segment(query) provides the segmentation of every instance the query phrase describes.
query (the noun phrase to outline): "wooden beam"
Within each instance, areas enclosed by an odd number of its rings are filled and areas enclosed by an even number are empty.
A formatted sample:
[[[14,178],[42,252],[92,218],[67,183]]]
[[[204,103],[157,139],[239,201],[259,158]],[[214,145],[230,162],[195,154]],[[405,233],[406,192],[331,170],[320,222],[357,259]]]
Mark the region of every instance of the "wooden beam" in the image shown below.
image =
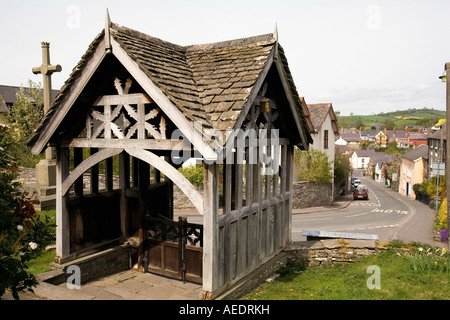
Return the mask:
[[[218,212],[219,203],[218,190],[218,182],[219,176],[218,164],[214,163],[210,164],[204,163],[204,214],[204,224],[203,269],[203,295],[207,298],[212,299],[214,291],[222,284],[218,282],[220,270],[218,258],[219,246]]]
[[[154,102],[146,95],[142,93],[135,93],[133,94],[111,95],[107,95],[101,96],[94,102],[94,106],[116,105],[145,104],[150,104]]]
[[[266,64],[261,72],[258,77],[254,86],[253,87],[251,92],[234,126],[233,132],[228,139],[234,139],[237,132],[242,126],[242,124],[246,117],[251,107],[254,103],[254,101],[259,92],[272,65],[274,60],[275,50],[272,50],[267,59]]]
[[[203,215],[203,198],[196,188],[177,170],[172,166],[161,158],[150,151],[133,149],[125,149],[125,151],[135,158],[138,158],[148,163],[160,171],[177,185],[185,194],[192,202],[199,213]]]
[[[135,149],[158,150],[181,151],[186,151],[193,150],[193,145],[187,144],[185,140],[175,140],[153,139],[95,139],[75,138],[73,139],[67,139],[62,141],[60,145],[64,147],[83,148],[89,147],[92,148],[108,148]]]
[[[90,168],[101,161],[113,156],[121,153],[124,149],[104,149],[98,152],[97,152],[84,161],[71,172],[62,184],[62,194],[64,197],[74,182],[85,172]]]
[[[67,200],[63,191],[63,183],[69,174],[69,150],[66,148],[57,148],[56,181],[56,256],[60,259],[70,254],[70,229],[68,212],[67,207]]]
[[[129,216],[128,211],[128,201],[126,195],[126,190],[130,185],[130,156],[126,152],[122,152],[119,157],[119,186],[121,190],[120,209],[120,224],[122,237],[125,238],[128,236],[128,220]]]
[[[93,194],[99,191],[99,168],[98,164],[96,164],[91,167],[90,184],[90,193]],[[90,156],[91,156],[98,152],[98,148],[90,148]]]
[[[297,113],[297,109],[295,99],[299,99],[299,97],[294,97],[291,92],[291,88],[289,83],[284,69],[284,65],[279,61],[281,60],[277,52],[276,59],[274,59],[281,81],[283,87],[290,107],[291,112],[297,126],[297,129],[300,135],[302,142],[303,147],[307,150],[309,149],[309,144],[304,132],[302,125]]]

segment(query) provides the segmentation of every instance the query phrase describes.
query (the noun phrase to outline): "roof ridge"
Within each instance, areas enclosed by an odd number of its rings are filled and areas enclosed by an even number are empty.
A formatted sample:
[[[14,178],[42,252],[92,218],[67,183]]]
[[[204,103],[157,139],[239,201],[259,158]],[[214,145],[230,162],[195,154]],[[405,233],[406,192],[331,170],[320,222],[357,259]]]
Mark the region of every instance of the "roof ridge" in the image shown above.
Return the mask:
[[[266,34],[248,37],[245,37],[237,39],[228,40],[216,42],[203,44],[197,44],[189,45],[185,46],[187,51],[198,50],[206,50],[218,48],[231,47],[236,47],[246,45],[253,43],[265,42],[270,41],[271,43],[276,41],[271,32],[270,34]]]
[[[111,23],[111,29],[116,32],[121,32],[130,36],[142,39],[147,41],[151,41],[171,47],[176,50],[183,51],[185,52],[185,47],[156,37],[154,37],[140,31],[124,26],[122,26],[116,23]]]

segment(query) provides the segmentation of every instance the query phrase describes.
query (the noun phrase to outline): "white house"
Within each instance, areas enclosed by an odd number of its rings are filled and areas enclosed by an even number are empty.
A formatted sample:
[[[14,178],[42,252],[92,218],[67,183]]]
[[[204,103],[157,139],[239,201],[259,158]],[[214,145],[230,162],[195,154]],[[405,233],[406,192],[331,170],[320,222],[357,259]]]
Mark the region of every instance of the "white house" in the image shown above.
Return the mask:
[[[351,164],[352,168],[357,169],[367,169],[370,161],[373,156],[375,155],[375,151],[373,150],[355,150],[351,156],[350,159]]]
[[[330,162],[334,161],[335,155],[335,141],[337,136],[339,136],[339,132],[337,124],[337,120],[331,103],[325,103],[321,104],[307,104],[314,130],[312,137],[314,141],[310,146],[316,150],[326,153]]]

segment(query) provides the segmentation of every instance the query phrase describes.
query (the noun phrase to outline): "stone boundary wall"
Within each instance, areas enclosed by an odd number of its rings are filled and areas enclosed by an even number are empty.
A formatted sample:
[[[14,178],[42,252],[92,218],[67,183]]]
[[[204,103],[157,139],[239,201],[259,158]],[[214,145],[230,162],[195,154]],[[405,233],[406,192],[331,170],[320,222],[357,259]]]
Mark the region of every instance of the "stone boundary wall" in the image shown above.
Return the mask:
[[[229,288],[220,296],[216,299],[224,300],[237,299],[256,288],[279,270],[284,265],[289,262],[310,266],[331,265],[335,263],[350,263],[356,261],[362,257],[378,253],[382,248],[378,246],[376,240],[335,239],[334,239],[326,239],[322,240],[318,240],[294,242],[287,246],[278,254],[238,283]]]
[[[289,255],[289,260],[293,262],[311,266],[330,265],[343,262],[353,262],[358,260],[362,257],[378,253],[381,249],[377,244],[376,240],[335,239],[325,239],[323,240],[307,241],[295,242],[289,245],[285,250]]]
[[[333,201],[332,196],[332,184],[330,183],[299,182],[293,182],[293,188],[292,207],[299,209],[321,206],[327,206],[332,205]]]

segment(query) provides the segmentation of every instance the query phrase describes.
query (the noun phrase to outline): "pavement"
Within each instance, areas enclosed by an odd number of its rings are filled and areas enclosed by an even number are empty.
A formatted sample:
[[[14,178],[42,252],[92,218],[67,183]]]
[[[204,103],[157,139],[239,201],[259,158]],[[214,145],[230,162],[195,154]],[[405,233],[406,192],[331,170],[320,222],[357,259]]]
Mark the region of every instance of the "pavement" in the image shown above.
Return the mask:
[[[80,289],[68,289],[66,283],[59,285],[53,285],[42,281],[34,290],[34,294],[30,293],[20,294],[21,300],[199,300],[202,289],[201,285],[169,278],[149,273],[142,273],[135,269],[132,269],[82,285]],[[407,203],[416,210],[395,233],[396,238],[405,242],[416,241],[430,244],[436,246],[446,247],[448,245],[433,241],[431,230],[434,214],[426,205],[414,200],[403,197],[398,199]],[[316,207],[303,209],[292,209],[293,214],[302,214],[335,211],[349,206],[352,201],[352,195],[348,194],[329,206]],[[196,212],[192,210],[176,211],[175,216],[199,216]],[[0,298],[4,300],[13,300],[12,295],[7,293]],[[393,196],[397,197],[401,196],[393,191]]]
[[[199,300],[203,287],[199,284],[177,280],[149,273],[142,273],[135,269],[132,269],[109,276],[96,281],[81,285],[79,289],[72,288],[68,288],[66,283],[55,285],[41,281],[34,289],[34,294],[29,292],[19,294],[21,300]],[[7,293],[0,298],[6,300],[14,300],[11,294]]]

